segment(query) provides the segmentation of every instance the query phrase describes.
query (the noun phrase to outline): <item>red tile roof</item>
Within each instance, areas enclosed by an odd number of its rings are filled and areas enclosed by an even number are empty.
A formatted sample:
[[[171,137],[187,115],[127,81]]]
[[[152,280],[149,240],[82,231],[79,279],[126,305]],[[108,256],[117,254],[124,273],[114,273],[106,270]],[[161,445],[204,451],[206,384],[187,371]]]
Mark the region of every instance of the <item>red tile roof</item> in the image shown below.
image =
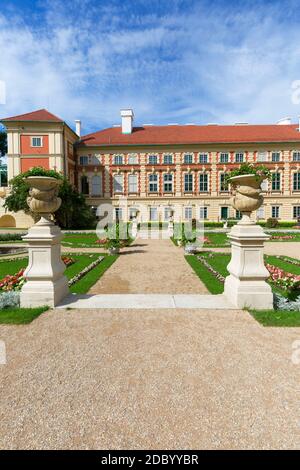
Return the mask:
[[[39,121],[52,122],[59,122],[63,123],[64,121],[60,118],[51,113],[45,109],[41,109],[36,111],[24,114],[11,117],[2,119],[1,121],[3,122],[10,121],[34,121],[41,122]]]
[[[287,125],[187,125],[147,126],[134,128],[132,134],[122,134],[121,127],[108,128],[97,132],[82,136],[80,144],[85,146],[120,145],[148,145],[183,144],[218,143],[238,143],[279,142],[300,141],[300,133],[297,129],[297,124],[291,124]]]

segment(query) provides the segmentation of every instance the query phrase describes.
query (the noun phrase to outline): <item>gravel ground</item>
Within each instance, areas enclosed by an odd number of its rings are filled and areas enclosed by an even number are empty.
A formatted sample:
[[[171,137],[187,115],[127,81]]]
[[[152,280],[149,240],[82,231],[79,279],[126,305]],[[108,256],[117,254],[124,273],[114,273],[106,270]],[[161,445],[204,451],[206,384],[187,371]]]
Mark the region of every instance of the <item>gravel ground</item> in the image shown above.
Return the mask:
[[[93,287],[89,291],[90,294],[127,293],[161,293],[174,294],[185,293],[204,294],[208,293],[206,288],[184,258],[184,254],[183,249],[175,246],[169,239],[165,240],[149,240],[138,239],[129,247],[122,250],[121,255],[118,259]]]
[[[263,328],[244,311],[162,310],[135,311],[83,310],[54,310],[46,313],[27,326],[0,326],[0,338],[6,342],[7,364],[0,366],[0,448],[17,449],[190,449],[234,449],[248,448],[275,449],[295,449],[300,447],[300,365],[294,365],[291,360],[293,340],[300,340],[300,329]]]

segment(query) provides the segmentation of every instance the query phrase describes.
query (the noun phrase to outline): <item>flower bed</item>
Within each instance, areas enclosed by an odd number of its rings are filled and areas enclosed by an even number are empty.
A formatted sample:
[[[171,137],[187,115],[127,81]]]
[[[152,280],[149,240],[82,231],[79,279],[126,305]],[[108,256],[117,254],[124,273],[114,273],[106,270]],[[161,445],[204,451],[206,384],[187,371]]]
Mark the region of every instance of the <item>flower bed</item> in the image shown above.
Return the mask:
[[[285,291],[290,296],[295,296],[300,290],[300,275],[298,275],[287,272],[280,268],[270,264],[265,264],[270,274],[272,282],[277,286]]]
[[[68,283],[69,287],[76,283],[77,282],[90,271],[96,267],[104,258],[104,256],[100,256],[99,258],[94,261],[86,267],[76,275],[72,278],[70,279]]]
[[[210,272],[222,283],[226,282],[225,281],[225,277],[223,276],[208,263],[206,259],[202,256],[197,256],[197,258],[207,269]]]
[[[271,240],[286,240],[295,239],[295,236],[291,235],[273,235],[271,238]]]

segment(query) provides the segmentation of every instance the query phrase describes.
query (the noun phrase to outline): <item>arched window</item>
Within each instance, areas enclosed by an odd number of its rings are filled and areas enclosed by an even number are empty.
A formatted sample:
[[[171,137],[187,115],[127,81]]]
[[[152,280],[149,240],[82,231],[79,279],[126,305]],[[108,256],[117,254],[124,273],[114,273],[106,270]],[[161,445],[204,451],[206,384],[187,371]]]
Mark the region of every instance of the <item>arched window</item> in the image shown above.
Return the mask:
[[[88,193],[89,195],[89,186],[88,177],[84,175],[84,176],[81,177],[81,191],[82,193],[87,195]]]
[[[98,196],[102,194],[102,179],[100,175],[94,175],[92,178],[92,195]]]

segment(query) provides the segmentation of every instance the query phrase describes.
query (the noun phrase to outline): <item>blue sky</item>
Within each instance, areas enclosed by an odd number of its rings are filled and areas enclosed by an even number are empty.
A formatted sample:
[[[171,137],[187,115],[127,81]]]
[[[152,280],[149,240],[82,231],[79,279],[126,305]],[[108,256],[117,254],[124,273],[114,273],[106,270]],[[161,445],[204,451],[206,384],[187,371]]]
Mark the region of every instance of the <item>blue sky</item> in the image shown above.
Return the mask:
[[[45,107],[71,124],[78,118],[82,120],[84,134],[120,122],[119,111],[120,107],[133,107],[136,124],[151,123],[157,124],[193,122],[199,124],[213,122],[229,124],[238,121],[254,123],[271,123],[285,116],[291,116],[295,122],[300,111],[300,104],[294,104],[291,98],[293,81],[300,80],[299,1],[285,0],[275,1],[134,0],[88,0],[40,1],[0,0],[0,79],[6,82],[6,104],[0,104],[0,116],[9,116]]]

